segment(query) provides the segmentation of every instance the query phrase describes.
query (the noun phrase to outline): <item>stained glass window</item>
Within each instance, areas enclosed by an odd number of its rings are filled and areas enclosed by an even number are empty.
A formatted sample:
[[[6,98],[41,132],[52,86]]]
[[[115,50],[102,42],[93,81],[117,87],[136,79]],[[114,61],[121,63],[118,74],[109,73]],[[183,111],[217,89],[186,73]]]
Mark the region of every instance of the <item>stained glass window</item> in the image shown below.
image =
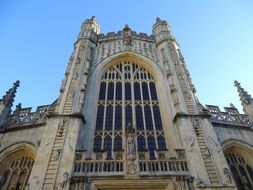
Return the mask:
[[[115,108],[115,118],[114,116],[115,120],[115,130],[121,130],[122,128],[122,109],[121,105],[117,105]]]
[[[155,158],[155,150],[165,150],[167,148],[163,130],[163,126],[155,80],[149,72],[143,67],[129,61],[124,61],[109,67],[102,76],[99,89],[99,93],[96,122],[95,127],[94,149],[102,149],[106,152],[107,156],[113,156],[112,151],[122,150],[126,150],[126,147],[121,147],[125,144],[126,137],[123,136],[126,126],[130,123],[136,130],[137,145],[137,150],[148,150],[151,159]]]
[[[108,85],[107,98],[107,100],[113,100],[114,94],[114,83],[113,82],[109,82]]]

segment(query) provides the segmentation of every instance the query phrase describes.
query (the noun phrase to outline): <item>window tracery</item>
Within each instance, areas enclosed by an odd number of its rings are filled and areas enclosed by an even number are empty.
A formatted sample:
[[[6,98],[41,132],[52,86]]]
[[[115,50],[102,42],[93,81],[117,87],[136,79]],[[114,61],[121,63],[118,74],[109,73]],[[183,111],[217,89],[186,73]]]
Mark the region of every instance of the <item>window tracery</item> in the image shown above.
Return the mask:
[[[95,128],[95,133],[93,149],[106,152],[106,156],[113,156],[112,151],[122,150],[125,139],[123,135],[126,127],[129,123],[133,125],[136,130],[137,142],[137,150],[141,151],[146,149],[149,153],[149,158],[156,158],[155,152],[158,150],[167,150],[164,136],[163,127],[159,103],[157,93],[155,81],[151,74],[146,69],[139,65],[129,61],[125,61],[114,65],[110,66],[103,75],[100,82],[99,96],[97,108],[97,112]]]
[[[253,167],[248,164],[247,159],[240,155],[235,153],[229,153],[225,155],[227,162],[230,168],[234,178],[236,184],[239,190],[244,190],[253,189],[252,183],[253,181]]]
[[[28,180],[34,161],[33,159],[27,156],[23,157],[20,157],[14,160],[6,167],[1,168],[1,169],[3,172],[3,173],[0,177],[0,188],[1,190],[10,189],[25,189],[25,186]]]

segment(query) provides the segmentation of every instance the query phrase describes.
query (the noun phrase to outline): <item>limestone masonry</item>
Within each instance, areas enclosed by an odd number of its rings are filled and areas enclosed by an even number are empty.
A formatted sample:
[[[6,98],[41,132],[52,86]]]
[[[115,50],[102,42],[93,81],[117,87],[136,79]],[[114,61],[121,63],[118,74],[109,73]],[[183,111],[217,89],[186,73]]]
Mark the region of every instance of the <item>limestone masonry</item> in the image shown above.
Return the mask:
[[[197,95],[179,45],[174,37],[170,28],[166,21],[157,18],[152,30],[152,35],[134,32],[127,24],[120,32],[110,32],[106,34],[100,34],[100,27],[94,16],[83,23],[80,32],[74,45],[74,49],[66,68],[65,76],[60,87],[59,97],[52,104],[39,106],[35,112],[31,112],[31,108],[22,108],[20,103],[12,113],[11,109],[19,83],[17,80],[0,100],[0,190],[15,189],[38,190],[136,190],[140,189],[151,190],[236,190],[253,190],[253,100],[236,80],[235,84],[245,113],[241,114],[233,105],[225,108],[225,112],[220,110],[217,106],[203,104],[198,101]]]

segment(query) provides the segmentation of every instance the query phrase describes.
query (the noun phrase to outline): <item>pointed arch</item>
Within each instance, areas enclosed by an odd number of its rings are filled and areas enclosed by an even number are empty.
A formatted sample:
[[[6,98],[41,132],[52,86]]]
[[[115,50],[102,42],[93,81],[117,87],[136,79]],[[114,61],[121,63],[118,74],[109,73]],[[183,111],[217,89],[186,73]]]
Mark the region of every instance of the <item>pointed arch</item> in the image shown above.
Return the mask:
[[[36,155],[37,149],[35,146],[28,142],[21,142],[12,145],[3,150],[0,154],[0,169],[1,167],[0,174],[1,178],[0,183],[0,187],[3,187],[3,189],[24,189],[30,175],[32,168]]]
[[[167,147],[164,136],[164,123],[161,116],[159,93],[157,93],[157,83],[152,73],[156,71],[149,72],[147,68],[147,63],[140,64],[138,61],[129,56],[122,58],[118,58],[106,65],[101,70],[97,86],[99,90],[98,94],[97,103],[96,123],[94,123],[95,129],[94,134],[101,134],[103,144],[100,151],[106,152],[106,157],[116,155],[116,151],[122,148],[121,141],[124,146],[126,137],[125,134],[126,126],[130,125],[134,127],[138,133],[143,133],[143,139],[138,138],[137,148],[139,152],[145,149],[149,152],[149,158],[155,159],[156,155],[156,151],[165,151]],[[97,147],[97,136],[93,140],[93,152]],[[104,104],[104,108],[101,113],[100,106]],[[158,134],[160,134],[159,141],[157,140]],[[104,123],[101,119],[104,115]],[[103,94],[103,98],[101,98],[101,94]]]
[[[85,127],[89,128],[89,135],[85,136],[84,140],[89,143],[83,143],[83,145],[92,155],[93,145],[93,141],[94,125],[96,125],[96,117],[99,110],[96,103],[99,99],[99,104],[104,106],[104,108],[108,105],[106,94],[105,94],[108,88],[108,80],[113,78],[114,84],[113,91],[114,89],[114,98],[116,101],[112,114],[116,116],[116,104],[121,106],[122,116],[125,115],[125,109],[126,103],[123,107],[121,104],[121,99],[126,95],[122,93],[126,87],[122,82],[127,76],[123,76],[121,72],[124,66],[118,63],[128,61],[137,65],[145,70],[145,74],[140,75],[136,70],[135,65],[132,69],[132,79],[137,80],[138,84],[131,83],[131,92],[132,90],[131,99],[141,100],[142,89],[146,90],[145,83],[142,87],[142,81],[138,79],[143,78],[143,83],[148,78],[152,76],[153,79],[148,82],[149,83],[148,88],[149,96],[147,101],[158,101],[163,103],[159,105],[161,119],[164,125],[164,133],[166,141],[168,147],[174,147],[176,140],[175,135],[176,131],[173,127],[172,120],[169,119],[173,117],[173,105],[168,98],[168,86],[164,70],[160,64],[150,59],[132,52],[122,52],[108,57],[102,61],[94,64],[91,68],[90,74],[91,76],[87,90],[86,98],[94,101],[86,101],[84,106],[89,109],[84,109],[84,114],[86,118],[91,118],[91,120],[85,124]],[[133,112],[132,117],[141,117],[145,120],[144,104],[137,114]],[[159,115],[155,107],[156,117],[151,119],[154,124],[159,122]],[[112,129],[118,128],[118,121],[112,125]],[[104,114],[101,114],[101,118],[103,118],[105,123],[106,112],[104,110]],[[124,124],[123,118],[119,118],[119,123],[122,122],[122,127]],[[155,93],[152,92],[156,89]],[[156,104],[152,104],[151,107]],[[144,122],[143,125],[147,125]]]
[[[240,140],[234,139],[230,139],[225,141],[220,145],[222,145],[224,154],[228,164],[232,172],[235,181],[238,188],[241,189],[253,189],[253,147],[249,144]]]

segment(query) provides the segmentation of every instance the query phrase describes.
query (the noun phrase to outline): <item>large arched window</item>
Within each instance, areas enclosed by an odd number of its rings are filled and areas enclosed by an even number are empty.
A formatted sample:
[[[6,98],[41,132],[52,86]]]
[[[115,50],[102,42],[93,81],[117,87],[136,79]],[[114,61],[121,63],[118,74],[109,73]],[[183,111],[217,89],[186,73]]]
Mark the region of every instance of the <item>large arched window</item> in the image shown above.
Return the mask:
[[[253,185],[252,187],[253,179],[253,171],[252,167],[248,164],[247,159],[240,155],[235,153],[228,153],[226,154],[225,155],[226,159],[229,166],[233,175],[235,182],[239,190],[253,190]]]
[[[129,61],[125,61],[109,67],[102,77],[100,82],[95,129],[94,146],[93,144],[94,151],[98,151],[98,150],[106,152],[106,156],[111,156],[113,151],[125,149],[123,146],[125,143],[124,131],[129,122],[136,129],[137,149],[140,151],[147,150],[150,158],[154,159],[156,155],[155,152],[158,150],[167,150],[163,129],[163,125],[157,91],[155,81],[151,74],[146,69],[139,65]]]

